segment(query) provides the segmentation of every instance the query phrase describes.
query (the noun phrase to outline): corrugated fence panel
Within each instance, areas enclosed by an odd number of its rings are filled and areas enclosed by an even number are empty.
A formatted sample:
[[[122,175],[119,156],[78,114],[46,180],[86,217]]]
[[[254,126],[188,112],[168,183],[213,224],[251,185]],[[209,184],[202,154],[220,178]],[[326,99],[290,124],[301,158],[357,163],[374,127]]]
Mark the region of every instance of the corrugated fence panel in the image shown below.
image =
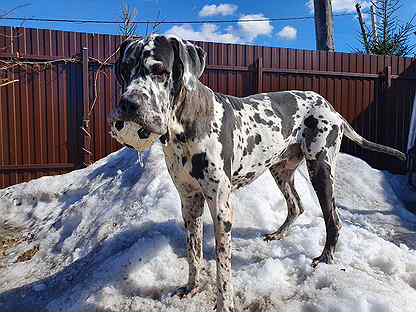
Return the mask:
[[[89,89],[88,99],[91,108],[97,93],[96,101],[90,119],[91,146],[92,160],[98,160],[121,146],[111,138],[108,117],[119,97],[121,90],[111,70],[117,56],[109,58],[109,65],[101,66],[101,74],[95,79],[99,64],[96,59],[103,61],[112,55],[122,41],[122,37],[118,36],[20,28],[0,27],[0,60],[19,59],[23,61],[55,61],[47,67],[22,66],[0,73],[0,78],[19,79],[17,83],[0,88],[0,188],[41,176],[66,172],[83,165],[84,154],[82,150],[83,138],[81,128],[86,117],[83,104],[83,75],[80,55],[82,47],[88,47],[89,69],[88,73]],[[249,45],[195,42],[207,52],[207,67],[200,80],[215,91],[240,97],[260,92],[291,90],[312,90],[321,94],[349,121],[360,134],[373,141],[405,150],[410,123],[413,99],[416,89],[416,63],[414,59],[394,57],[324,52],[253,46]],[[363,150],[345,139],[342,150],[365,159],[374,167],[403,173],[404,164],[387,156]],[[387,86],[388,77],[384,74],[388,65],[391,69],[392,86]],[[57,62],[61,58],[78,58],[76,63]]]
[[[0,177],[1,187],[23,182],[46,174],[50,175],[63,173],[75,167],[74,157],[72,148],[78,148],[71,142],[77,131],[76,127],[71,132],[69,126],[72,119],[70,113],[73,109],[69,105],[77,106],[77,102],[71,101],[69,92],[77,87],[75,75],[74,65],[66,65],[62,63],[56,63],[46,66],[18,66],[7,72],[7,77],[19,81],[0,89],[1,107],[0,111],[1,129],[1,158]],[[69,52],[67,40],[68,33],[56,31],[2,27],[0,33],[7,35],[7,40],[1,40],[0,59],[10,60],[11,57],[25,61],[52,61],[59,57],[68,57]],[[68,87],[69,77],[72,77],[71,86]]]

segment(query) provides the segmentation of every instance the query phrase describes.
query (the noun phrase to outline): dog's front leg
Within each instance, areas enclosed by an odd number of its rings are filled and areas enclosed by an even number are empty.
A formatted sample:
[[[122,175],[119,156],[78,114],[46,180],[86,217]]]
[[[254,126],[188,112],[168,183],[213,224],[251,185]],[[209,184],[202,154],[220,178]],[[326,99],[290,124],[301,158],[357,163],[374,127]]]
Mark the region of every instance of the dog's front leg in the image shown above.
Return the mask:
[[[186,287],[179,288],[176,293],[179,297],[183,297],[189,295],[191,296],[198,291],[200,276],[200,272],[202,264],[203,251],[202,247],[203,227],[202,217],[205,200],[203,194],[199,192],[193,193],[184,193],[180,193],[182,205],[182,214],[187,235],[187,259],[189,267],[188,283]]]
[[[185,227],[187,231],[187,257],[189,268],[188,289],[192,290],[197,288],[199,283],[200,272],[203,253],[202,249],[203,227],[202,217],[204,204],[204,197],[202,193],[189,194],[185,199],[182,200],[182,213]]]
[[[226,182],[220,182],[216,185],[211,187],[206,195],[207,201],[213,221],[215,234],[216,249],[217,287],[217,311],[225,312],[229,312],[233,311],[233,294],[231,264],[231,239],[232,213],[229,198],[231,187],[227,178]]]

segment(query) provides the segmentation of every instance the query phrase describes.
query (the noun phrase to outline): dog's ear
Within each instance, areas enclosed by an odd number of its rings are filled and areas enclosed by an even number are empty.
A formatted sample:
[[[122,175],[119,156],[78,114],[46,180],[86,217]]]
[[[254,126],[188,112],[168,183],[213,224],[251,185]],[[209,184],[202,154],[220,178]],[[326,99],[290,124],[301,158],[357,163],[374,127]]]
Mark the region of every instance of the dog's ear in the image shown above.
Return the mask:
[[[121,72],[120,64],[122,60],[126,49],[128,45],[132,43],[134,41],[130,38],[127,38],[127,39],[123,41],[119,47],[118,52],[118,58],[115,64],[115,73],[117,80],[120,85],[123,85],[124,80],[123,79]]]
[[[205,68],[206,55],[205,51],[201,48],[187,41],[174,37],[170,37],[169,39],[172,45],[174,51],[174,55],[173,76],[174,80],[182,79],[183,82],[186,88],[192,89],[192,85],[195,80],[199,79],[203,72]]]
[[[131,38],[128,38],[123,41],[119,47],[118,56],[118,58],[115,64],[115,73],[118,83],[122,86],[125,82],[124,78],[123,77],[123,68],[121,68],[121,64],[126,53],[126,50],[130,48],[130,46],[133,46],[133,42],[135,47],[137,42],[138,45],[142,42],[140,40]]]

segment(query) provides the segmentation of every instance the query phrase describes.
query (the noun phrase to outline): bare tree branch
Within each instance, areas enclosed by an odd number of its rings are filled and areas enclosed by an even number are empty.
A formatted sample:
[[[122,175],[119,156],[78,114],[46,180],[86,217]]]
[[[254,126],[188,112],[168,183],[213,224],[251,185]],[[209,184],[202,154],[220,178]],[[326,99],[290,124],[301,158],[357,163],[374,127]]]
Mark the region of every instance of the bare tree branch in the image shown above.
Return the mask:
[[[398,11],[401,7],[400,0],[371,0],[372,32],[364,24],[361,13],[358,9],[358,4],[357,7],[357,11],[361,28],[361,36],[360,41],[365,53],[380,55],[384,55],[407,56],[415,52],[416,44],[411,43],[411,36],[416,31],[415,20],[415,16],[405,23],[401,22],[398,16]]]
[[[136,8],[135,7],[131,7],[126,3],[123,4],[121,19],[122,19],[122,23],[120,26],[120,30],[121,34],[127,37],[133,36],[136,32],[137,25],[134,21],[138,14],[138,12]]]
[[[369,53],[370,47],[369,48],[368,36],[364,20],[362,15],[360,2],[359,4],[357,1],[356,5],[356,9],[360,25],[361,29],[362,42],[364,46],[366,53]]]
[[[3,13],[0,12],[0,19],[10,15],[11,14],[15,11],[24,7],[30,6],[32,4],[28,3],[25,3],[27,4],[23,4],[15,7],[7,11],[6,11]]]

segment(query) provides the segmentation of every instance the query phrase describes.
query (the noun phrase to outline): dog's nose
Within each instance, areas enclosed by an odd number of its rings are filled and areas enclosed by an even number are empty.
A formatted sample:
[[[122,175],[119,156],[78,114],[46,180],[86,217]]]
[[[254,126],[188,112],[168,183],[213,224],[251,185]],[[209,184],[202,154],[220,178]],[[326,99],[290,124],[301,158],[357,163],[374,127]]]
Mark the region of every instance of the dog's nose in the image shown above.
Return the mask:
[[[138,109],[138,105],[137,103],[132,101],[127,98],[122,98],[120,101],[119,105],[121,112],[127,116],[131,116],[135,114],[136,113]]]

